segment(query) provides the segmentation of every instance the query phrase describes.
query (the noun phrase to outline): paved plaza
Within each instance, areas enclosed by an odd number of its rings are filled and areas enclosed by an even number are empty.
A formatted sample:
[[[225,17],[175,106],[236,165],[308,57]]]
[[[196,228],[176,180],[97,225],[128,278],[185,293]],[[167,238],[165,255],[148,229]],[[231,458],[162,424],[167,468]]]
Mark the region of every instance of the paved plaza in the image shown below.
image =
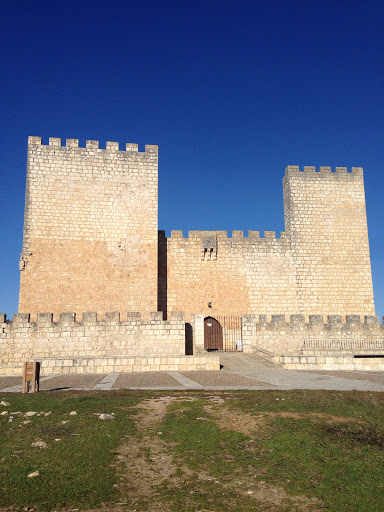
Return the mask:
[[[95,374],[73,374],[45,376],[40,379],[40,389],[46,391],[85,390],[142,389],[161,390],[279,390],[302,389],[384,391],[384,372],[306,371],[286,370],[279,366],[270,363],[253,354],[233,353],[220,353],[220,361],[223,368],[219,371],[163,372]],[[21,392],[22,378],[21,377],[0,377],[0,390],[4,392]]]

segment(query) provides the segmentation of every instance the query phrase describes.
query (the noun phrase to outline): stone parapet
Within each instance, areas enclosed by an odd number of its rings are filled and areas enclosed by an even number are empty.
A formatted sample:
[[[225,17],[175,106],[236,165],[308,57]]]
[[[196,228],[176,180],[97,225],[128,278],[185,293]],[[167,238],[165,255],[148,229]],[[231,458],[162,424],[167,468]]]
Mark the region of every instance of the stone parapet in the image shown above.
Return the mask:
[[[349,171],[347,167],[336,167],[332,170],[331,166],[321,166],[317,170],[315,166],[305,166],[302,168],[296,165],[288,165],[285,170],[285,176],[293,177],[297,176],[301,178],[331,178],[338,178],[342,177],[353,178],[357,177],[362,178],[363,176],[363,167],[352,167]]]
[[[255,250],[259,251],[268,250],[285,251],[290,248],[290,239],[287,233],[281,231],[279,238],[275,231],[248,231],[248,236],[244,235],[244,231],[232,231],[232,237],[228,235],[227,231],[189,231],[185,238],[182,230],[173,230],[170,237],[167,240],[169,249],[183,248],[189,250],[201,249],[202,255],[202,259],[207,258],[206,250],[209,249],[216,252],[218,251]]]
[[[379,318],[375,316],[365,316],[362,323],[360,315],[347,315],[344,322],[341,316],[328,316],[326,322],[322,315],[309,315],[309,321],[306,322],[303,315],[291,315],[289,321],[285,315],[272,315],[268,322],[266,315],[259,315],[259,321],[255,315],[245,315],[242,319],[243,344],[245,352],[252,352],[258,348],[281,354],[286,353],[298,353],[303,350],[323,350],[328,349],[340,353],[341,349],[347,351],[363,349],[384,350],[384,324],[379,322]]]
[[[0,364],[2,368],[22,365],[26,361],[35,360],[64,360],[110,358],[121,358],[118,353],[130,358],[144,357],[149,358],[179,358],[185,356],[185,319],[183,313],[170,313],[167,321],[162,320],[158,313],[152,313],[149,320],[142,320],[140,313],[130,313],[123,320],[117,312],[105,313],[105,320],[98,321],[96,313],[83,313],[81,322],[74,313],[61,314],[58,322],[53,322],[51,313],[38,313],[36,322],[31,322],[29,313],[16,314],[11,322],[7,322],[5,314],[0,316]],[[128,363],[119,364],[115,362],[112,366],[123,366]],[[91,363],[95,366],[109,366],[104,363],[99,365]],[[120,370],[124,371],[137,371],[135,370]]]
[[[100,143],[96,140],[87,140],[84,148],[79,145],[79,139],[66,139],[64,145],[61,138],[53,137],[49,137],[49,145],[42,144],[42,137],[32,136],[28,136],[28,142],[29,146],[42,146],[48,149],[51,147],[57,148],[61,148],[64,150],[70,148],[70,149],[107,151],[136,152],[141,155],[144,153],[158,153],[158,145],[145,145],[145,152],[138,152],[138,144],[128,143],[121,150],[119,142],[106,141],[106,149],[99,148]]]

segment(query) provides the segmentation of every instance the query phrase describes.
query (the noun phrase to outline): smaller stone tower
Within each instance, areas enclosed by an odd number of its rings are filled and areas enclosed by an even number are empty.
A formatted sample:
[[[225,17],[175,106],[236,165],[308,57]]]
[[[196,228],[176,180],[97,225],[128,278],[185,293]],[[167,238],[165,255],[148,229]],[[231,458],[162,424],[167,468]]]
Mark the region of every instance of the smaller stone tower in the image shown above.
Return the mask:
[[[302,172],[295,166],[288,166],[283,181],[285,222],[287,235],[290,237],[292,253],[294,260],[299,313],[305,314],[338,315],[375,315],[369,248],[363,173],[363,169],[355,166],[349,173],[345,167],[337,167],[333,173],[330,167],[321,167],[318,173],[314,167],[306,166]]]

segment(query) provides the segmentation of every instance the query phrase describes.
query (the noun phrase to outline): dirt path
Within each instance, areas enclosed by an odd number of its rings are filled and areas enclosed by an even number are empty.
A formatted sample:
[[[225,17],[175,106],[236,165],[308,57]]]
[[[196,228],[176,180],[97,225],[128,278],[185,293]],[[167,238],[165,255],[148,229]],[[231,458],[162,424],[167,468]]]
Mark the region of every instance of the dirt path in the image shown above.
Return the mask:
[[[137,510],[141,510],[140,506],[149,507],[144,509],[165,512],[169,510],[158,502],[156,487],[162,484],[166,479],[170,479],[178,468],[173,462],[173,458],[168,452],[167,445],[161,437],[162,433],[156,428],[165,416],[167,405],[174,399],[170,397],[162,397],[158,399],[152,399],[141,402],[137,408],[136,424],[137,428],[143,435],[139,438],[132,439],[127,443],[119,447],[117,458],[120,463],[118,467],[122,469],[124,475],[121,479],[121,491],[128,496],[138,506]]]

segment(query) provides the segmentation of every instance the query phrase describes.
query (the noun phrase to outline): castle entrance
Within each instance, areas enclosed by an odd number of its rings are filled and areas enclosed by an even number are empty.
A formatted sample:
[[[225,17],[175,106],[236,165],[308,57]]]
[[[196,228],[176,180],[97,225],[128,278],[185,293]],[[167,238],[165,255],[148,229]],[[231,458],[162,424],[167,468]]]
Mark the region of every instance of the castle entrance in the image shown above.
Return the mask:
[[[222,327],[218,320],[212,317],[208,317],[204,319],[204,347],[206,351],[214,350],[218,350],[223,351],[223,334]]]
[[[204,348],[208,351],[242,351],[242,343],[241,320],[241,316],[218,316],[216,317],[206,317],[204,320]]]

